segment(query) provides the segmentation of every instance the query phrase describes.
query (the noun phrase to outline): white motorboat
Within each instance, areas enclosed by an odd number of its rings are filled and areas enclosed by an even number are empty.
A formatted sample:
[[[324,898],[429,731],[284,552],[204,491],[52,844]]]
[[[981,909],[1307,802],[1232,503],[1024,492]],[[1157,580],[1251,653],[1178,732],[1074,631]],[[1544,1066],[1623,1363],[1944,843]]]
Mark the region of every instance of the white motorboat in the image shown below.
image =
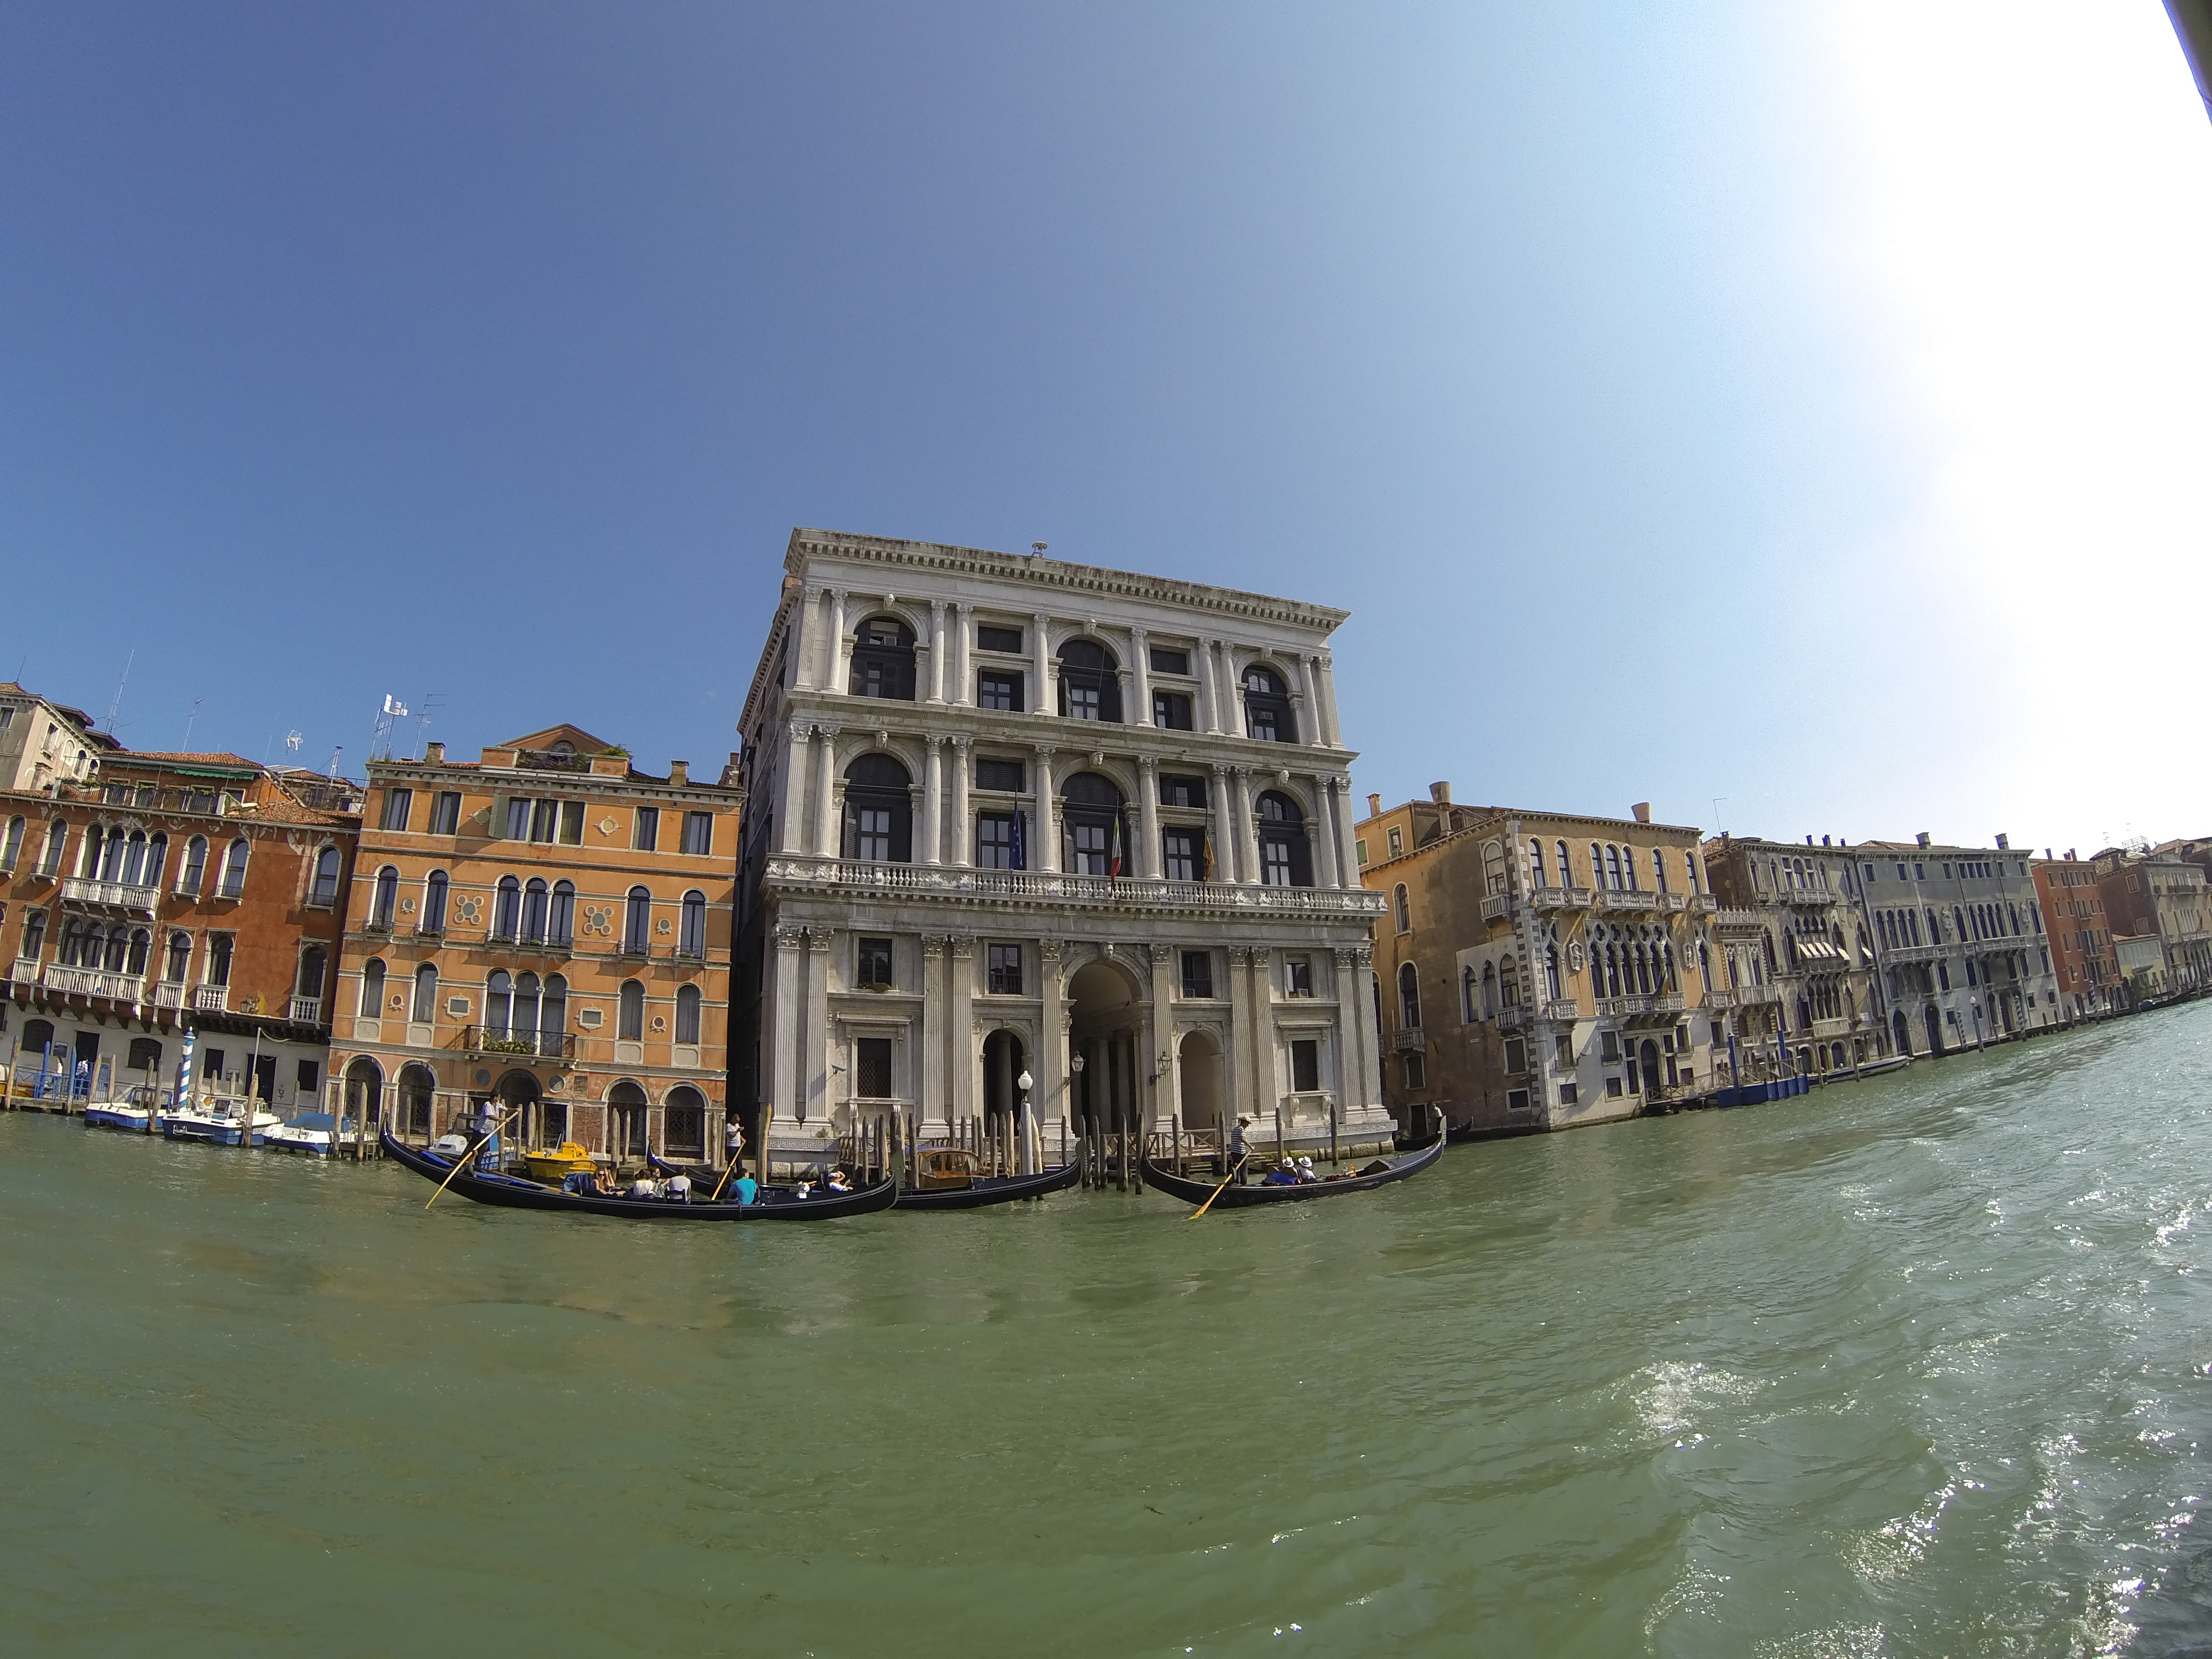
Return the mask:
[[[350,1121],[342,1122],[330,1113],[316,1112],[301,1115],[265,1132],[262,1143],[264,1148],[325,1157],[331,1156],[354,1136],[354,1126]]]
[[[142,1134],[153,1133],[159,1121],[158,1091],[142,1085],[129,1088],[123,1099],[87,1103],[83,1115],[87,1127],[104,1127]]]
[[[282,1127],[282,1120],[246,1098],[210,1097],[161,1114],[161,1131],[167,1139],[201,1141],[226,1146],[261,1146],[269,1130]]]

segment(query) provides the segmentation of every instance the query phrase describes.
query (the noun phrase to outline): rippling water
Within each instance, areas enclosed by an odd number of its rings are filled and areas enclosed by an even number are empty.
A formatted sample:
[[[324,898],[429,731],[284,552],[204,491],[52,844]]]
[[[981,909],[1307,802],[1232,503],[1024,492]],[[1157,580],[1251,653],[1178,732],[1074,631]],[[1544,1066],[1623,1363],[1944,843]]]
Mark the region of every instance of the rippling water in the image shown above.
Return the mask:
[[[2212,1541],[2198,1516],[2212,1443],[2212,1315],[2203,1267],[2212,1192],[2212,1003],[1772,1104],[1456,1150],[1430,1176],[1372,1197],[1187,1222],[1164,1198],[1073,1194],[1015,1210],[790,1227],[653,1231],[475,1209],[388,1167],[343,1168],[109,1135],[33,1115],[0,1117],[0,1646],[55,1652],[756,1650],[780,1654],[1237,1654],[1297,1644],[1314,1652],[1847,1656],[2212,1652]]]

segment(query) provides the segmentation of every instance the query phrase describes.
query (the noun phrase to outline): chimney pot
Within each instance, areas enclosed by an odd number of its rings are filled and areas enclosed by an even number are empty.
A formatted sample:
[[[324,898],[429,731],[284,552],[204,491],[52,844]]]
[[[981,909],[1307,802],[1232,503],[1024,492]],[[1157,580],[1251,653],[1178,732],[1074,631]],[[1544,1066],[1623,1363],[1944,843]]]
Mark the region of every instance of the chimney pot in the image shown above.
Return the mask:
[[[1929,832],[1918,832],[1916,837],[1916,844],[1922,848],[1927,848],[1931,844],[1931,836]]]
[[[683,786],[689,784],[688,760],[672,760],[670,763],[669,783],[673,786]]]
[[[1632,811],[1635,823],[1649,824],[1651,821],[1651,810],[1650,802],[1639,802],[1632,805]]]
[[[1434,804],[1449,806],[1452,803],[1452,790],[1449,781],[1437,781],[1430,784],[1430,793]]]
[[[1822,835],[1820,844],[1824,847],[1828,847],[1831,843],[1830,836],[1826,835]]]
[[[1999,833],[1996,837],[1996,846],[1998,850],[2009,850],[2008,836],[2004,833]]]
[[[425,755],[426,763],[437,764],[443,763],[445,757],[445,744],[441,741],[434,741],[428,744]]]
[[[1367,798],[1370,817],[1378,817],[1382,814],[1382,799],[1379,793],[1370,793]]]

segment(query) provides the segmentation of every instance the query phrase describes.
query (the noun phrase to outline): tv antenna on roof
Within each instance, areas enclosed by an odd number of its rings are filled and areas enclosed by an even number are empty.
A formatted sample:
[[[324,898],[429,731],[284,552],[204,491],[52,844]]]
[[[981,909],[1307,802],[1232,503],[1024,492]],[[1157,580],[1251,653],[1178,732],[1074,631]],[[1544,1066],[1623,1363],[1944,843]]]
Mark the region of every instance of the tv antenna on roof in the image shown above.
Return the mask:
[[[303,740],[302,735],[297,729],[289,732],[285,739],[285,744],[289,752],[297,753],[300,750]]]
[[[410,711],[404,704],[387,693],[374,722],[369,758],[372,763],[378,758],[380,745],[383,759],[392,759],[392,732],[396,720],[406,717]]]

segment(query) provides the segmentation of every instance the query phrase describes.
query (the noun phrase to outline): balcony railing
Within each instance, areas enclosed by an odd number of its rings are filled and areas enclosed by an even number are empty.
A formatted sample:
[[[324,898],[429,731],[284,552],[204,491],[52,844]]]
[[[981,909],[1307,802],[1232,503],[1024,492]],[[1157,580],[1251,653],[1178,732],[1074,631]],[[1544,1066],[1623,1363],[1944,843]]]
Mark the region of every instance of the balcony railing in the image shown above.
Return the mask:
[[[1685,1010],[1686,1001],[1681,993],[1597,999],[1597,1011],[1600,1015],[1618,1018],[1635,1018],[1679,1013]]]
[[[1881,960],[1885,965],[1901,965],[1931,963],[1943,957],[1956,947],[1938,944],[1885,949],[1881,953]]]
[[[149,916],[155,913],[161,894],[156,887],[70,877],[63,882],[63,902],[103,908],[125,910]]]
[[[1393,1053],[1409,1052],[1420,1053],[1425,1050],[1425,1036],[1421,1028],[1398,1029],[1388,1034],[1387,1043],[1389,1051]]]
[[[770,860],[765,878],[778,886],[838,887],[966,900],[979,897],[1232,911],[1325,913],[1367,917],[1380,916],[1387,908],[1383,896],[1361,888],[1339,889],[1173,881],[1155,878],[1087,877],[1059,872],[937,866],[817,858],[787,858]]]
[[[567,1031],[543,1032],[517,1031],[471,1024],[463,1028],[459,1046],[464,1052],[474,1054],[501,1054],[549,1059],[568,1059],[574,1057],[575,1034]]]
[[[65,966],[57,963],[46,965],[40,981],[47,989],[65,994],[84,995],[135,1005],[143,1000],[146,975],[100,969]]]
[[[1657,910],[1661,896],[1647,890],[1604,890],[1595,894],[1595,907],[1601,910],[1638,912]]]
[[[320,1023],[322,999],[319,997],[303,997],[295,995],[289,999],[289,1018],[295,1023],[312,1024]]]
[[[1544,1018],[1553,1020],[1574,1020],[1581,1016],[1578,1002],[1573,997],[1560,997],[1549,1000],[1544,1004],[1541,1011]]]
[[[227,1011],[228,987],[224,985],[204,984],[195,988],[192,994],[191,1006],[197,1012],[222,1012]]]
[[[158,1009],[182,1010],[189,1005],[191,995],[190,988],[179,981],[161,981],[154,986],[153,1004]]]
[[[28,985],[37,983],[40,964],[36,957],[20,957],[15,959],[11,972],[11,978],[15,982]]]

